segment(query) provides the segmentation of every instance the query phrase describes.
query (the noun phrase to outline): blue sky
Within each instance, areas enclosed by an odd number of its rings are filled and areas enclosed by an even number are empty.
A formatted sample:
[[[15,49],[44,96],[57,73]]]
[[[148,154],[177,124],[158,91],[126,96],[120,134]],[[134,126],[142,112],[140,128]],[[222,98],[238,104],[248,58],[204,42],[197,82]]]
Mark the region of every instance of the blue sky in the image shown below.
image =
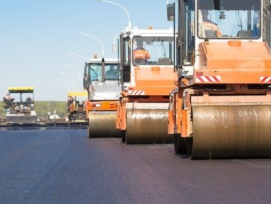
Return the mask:
[[[81,55],[86,58],[90,58],[95,54],[102,55],[102,48],[99,42],[93,38],[85,37],[79,34],[81,32],[95,36],[101,40],[103,44],[105,53],[105,57],[118,57],[111,50],[114,41],[114,37],[119,35],[122,30],[128,25],[128,17],[124,10],[115,5],[95,0],[0,0],[0,67],[1,71],[0,78],[0,95],[4,96],[7,92],[7,88],[11,86],[33,86],[35,89],[35,100],[49,100],[66,101],[68,88],[73,86],[73,78],[75,82],[75,91],[83,91],[82,80],[79,84],[77,67],[83,74],[84,59],[69,54],[69,52],[75,53]],[[151,26],[156,29],[164,29],[172,27],[172,22],[167,22],[166,9],[167,0],[114,0],[114,2],[123,6],[128,12],[132,23],[132,27],[136,26],[143,29]],[[76,68],[65,66],[65,63],[76,67]],[[68,75],[61,75],[62,72]]]

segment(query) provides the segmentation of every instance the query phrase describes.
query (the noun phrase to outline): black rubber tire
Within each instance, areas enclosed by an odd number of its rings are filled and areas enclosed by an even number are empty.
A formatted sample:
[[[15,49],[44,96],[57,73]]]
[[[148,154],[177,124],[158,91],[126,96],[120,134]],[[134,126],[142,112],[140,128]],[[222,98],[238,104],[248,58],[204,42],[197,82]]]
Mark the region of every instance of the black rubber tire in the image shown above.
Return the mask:
[[[193,138],[186,138],[185,141],[186,144],[188,157],[191,158],[192,154],[193,146]]]
[[[121,138],[123,143],[126,143],[126,131],[123,131],[122,129],[121,134]]]
[[[174,144],[174,149],[176,154],[185,154],[187,153],[187,149],[185,139],[183,138],[178,134],[174,134],[173,136]]]

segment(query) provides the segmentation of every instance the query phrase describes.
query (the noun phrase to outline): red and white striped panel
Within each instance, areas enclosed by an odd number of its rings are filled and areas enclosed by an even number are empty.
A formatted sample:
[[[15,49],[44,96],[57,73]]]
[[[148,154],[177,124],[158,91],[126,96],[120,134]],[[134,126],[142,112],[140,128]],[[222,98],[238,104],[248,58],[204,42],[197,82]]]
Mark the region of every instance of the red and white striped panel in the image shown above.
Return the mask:
[[[265,77],[260,77],[260,82],[265,83],[271,83],[271,76],[263,76]]]
[[[144,95],[145,94],[143,90],[128,90],[128,95]]]
[[[213,83],[215,82],[219,82],[221,81],[221,77],[219,76],[196,76],[196,80],[194,81],[199,82],[203,82],[201,83],[205,82],[209,82]]]

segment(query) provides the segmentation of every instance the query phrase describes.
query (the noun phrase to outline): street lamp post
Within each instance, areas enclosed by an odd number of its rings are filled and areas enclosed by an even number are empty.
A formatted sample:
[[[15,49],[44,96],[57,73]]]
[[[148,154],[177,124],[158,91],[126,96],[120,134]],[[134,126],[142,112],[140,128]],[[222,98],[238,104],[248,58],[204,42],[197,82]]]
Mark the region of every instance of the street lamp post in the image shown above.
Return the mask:
[[[112,52],[114,53],[118,52],[118,48],[119,50],[118,45],[119,43],[116,44],[116,40],[118,37],[118,43],[119,41],[119,36],[115,36],[113,41]]]
[[[102,49],[102,56],[104,59],[104,48],[103,44],[100,39],[92,35],[89,35],[84,33],[80,33],[80,35],[93,38],[97,40],[101,45]]]
[[[107,3],[112,4],[118,6],[124,10],[127,15],[128,19],[128,29],[131,30],[131,22],[130,17],[128,12],[124,7],[117,3],[111,1],[103,0],[98,0],[98,1]]]
[[[70,56],[71,55],[77,56],[81,58],[86,62],[87,62],[87,59],[81,55],[75,53],[69,52]]]
[[[70,91],[70,87],[68,82],[60,78],[58,78],[58,81],[61,81],[67,84],[68,90],[69,91]]]
[[[81,73],[79,69],[79,68],[76,67],[72,65],[66,64],[65,65],[65,66],[74,68],[75,69],[78,71],[78,86],[80,83],[81,78],[80,75],[81,77]],[[80,87],[79,88],[80,90]]]
[[[75,81],[72,75],[62,72],[60,73],[63,75],[69,76],[72,80],[73,84],[73,90],[75,90]]]

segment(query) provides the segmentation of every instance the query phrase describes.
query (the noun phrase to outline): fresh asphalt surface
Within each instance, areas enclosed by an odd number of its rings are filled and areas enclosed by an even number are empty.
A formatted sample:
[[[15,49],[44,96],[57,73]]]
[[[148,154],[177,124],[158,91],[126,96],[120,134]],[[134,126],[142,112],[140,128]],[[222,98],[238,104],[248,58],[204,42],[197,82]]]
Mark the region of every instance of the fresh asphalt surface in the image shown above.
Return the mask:
[[[87,129],[54,129],[50,130],[0,130],[0,203],[62,203],[127,204],[149,204],[208,203],[271,203],[271,159],[221,160],[191,160],[182,155],[175,155],[173,145],[127,145],[122,143],[119,138],[104,138],[88,139]]]

